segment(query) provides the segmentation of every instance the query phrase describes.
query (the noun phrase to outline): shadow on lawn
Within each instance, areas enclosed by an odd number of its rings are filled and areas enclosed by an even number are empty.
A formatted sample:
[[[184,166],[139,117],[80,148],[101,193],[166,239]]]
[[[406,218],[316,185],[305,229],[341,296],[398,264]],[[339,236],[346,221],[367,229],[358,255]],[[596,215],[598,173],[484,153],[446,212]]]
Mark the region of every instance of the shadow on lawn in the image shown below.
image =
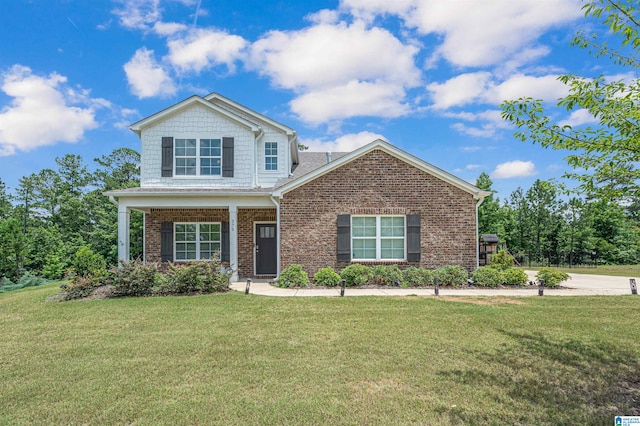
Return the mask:
[[[640,415],[640,359],[630,350],[598,342],[584,342],[576,340],[553,340],[541,334],[521,334],[498,330],[513,341],[495,353],[471,353],[472,357],[487,367],[445,371],[438,373],[447,379],[476,389],[483,399],[489,398],[495,408],[480,413],[460,407],[443,410],[442,414],[449,417],[452,423],[485,424],[503,423],[518,424],[548,423],[559,424],[612,424],[616,415]],[[496,412],[495,416],[488,415]]]

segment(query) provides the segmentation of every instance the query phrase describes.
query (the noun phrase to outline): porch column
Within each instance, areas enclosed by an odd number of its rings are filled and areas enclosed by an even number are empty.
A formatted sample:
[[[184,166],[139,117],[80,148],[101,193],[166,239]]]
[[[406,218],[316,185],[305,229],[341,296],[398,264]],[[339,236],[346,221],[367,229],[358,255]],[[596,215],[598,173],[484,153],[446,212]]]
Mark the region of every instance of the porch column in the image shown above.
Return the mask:
[[[130,209],[122,204],[118,204],[118,259],[123,260],[128,262],[130,259]]]
[[[233,269],[233,272],[231,278],[232,282],[238,281],[238,236],[237,213],[237,206],[233,205],[234,206],[229,206],[229,234],[230,264]]]

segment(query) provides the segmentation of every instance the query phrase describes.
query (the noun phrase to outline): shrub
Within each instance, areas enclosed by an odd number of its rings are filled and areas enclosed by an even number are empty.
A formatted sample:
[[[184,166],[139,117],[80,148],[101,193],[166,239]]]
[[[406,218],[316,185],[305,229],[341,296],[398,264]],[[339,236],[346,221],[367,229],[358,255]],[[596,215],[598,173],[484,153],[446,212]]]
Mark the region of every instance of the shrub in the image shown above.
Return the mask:
[[[76,253],[72,263],[72,269],[75,274],[80,277],[106,277],[106,262],[102,255],[95,253],[87,246],[82,246]]]
[[[413,267],[413,266],[403,271],[403,286],[412,286],[410,287],[429,285],[433,285],[433,281],[434,277],[433,271],[420,267]]]
[[[32,287],[39,286],[45,284],[50,281],[45,278],[36,276],[28,272],[26,272],[20,279],[17,283],[19,285],[23,288],[28,287]]]
[[[56,251],[56,252],[47,254],[45,258],[45,264],[42,271],[43,276],[48,279],[55,280],[62,278],[66,267],[66,263],[63,259],[61,252]]]
[[[528,276],[523,270],[515,268],[511,268],[503,271],[505,283],[512,285],[517,285],[522,286],[527,285],[528,281]]]
[[[545,279],[545,286],[550,287],[555,287],[559,286],[561,282],[567,281],[571,277],[566,273],[561,271],[554,268],[541,268],[537,274],[537,279]]]
[[[210,261],[201,261],[177,264],[171,264],[166,278],[159,280],[159,284],[156,288],[156,292],[164,294],[171,293],[181,294],[182,293],[202,293],[221,292],[228,291],[229,287],[229,276],[222,270],[220,261],[213,259]],[[156,276],[154,270],[154,282]]]
[[[155,276],[157,272],[157,265],[153,263],[144,264],[141,260],[135,260],[130,262],[121,261],[120,268],[113,268],[110,272],[109,283],[112,285],[111,292],[112,297],[135,296],[142,296],[151,294],[155,283]]]
[[[64,300],[70,300],[82,298],[90,296],[94,290],[102,285],[101,281],[95,277],[91,276],[84,277],[78,276],[73,276],[65,291]]]
[[[281,287],[285,287],[288,281],[288,286],[294,287],[298,287],[307,286],[309,282],[308,274],[302,270],[302,266],[298,264],[292,264],[281,272],[280,276],[277,280],[278,285]]]
[[[400,285],[404,280],[402,272],[397,265],[375,265],[371,270],[371,276],[370,280],[373,284],[378,285],[392,286],[397,284]]]
[[[440,285],[447,285],[458,286],[466,283],[468,278],[468,274],[467,270],[460,266],[447,265],[437,269],[434,272],[434,277],[438,278]]]
[[[341,281],[340,275],[335,272],[331,267],[325,267],[327,268],[322,268],[317,271],[313,278],[315,285],[333,287],[339,285]]]
[[[504,276],[502,271],[498,269],[491,267],[480,267],[474,271],[471,278],[474,282],[475,285],[487,287],[495,287],[501,284],[504,280]]]
[[[359,286],[367,283],[371,276],[371,269],[365,265],[359,264],[351,264],[343,269],[340,273],[341,278],[346,281],[345,285],[350,287],[353,286]]]
[[[514,257],[507,253],[506,251],[502,250],[495,254],[491,255],[490,262],[490,266],[497,269],[502,270],[506,270],[512,268],[514,265]]]

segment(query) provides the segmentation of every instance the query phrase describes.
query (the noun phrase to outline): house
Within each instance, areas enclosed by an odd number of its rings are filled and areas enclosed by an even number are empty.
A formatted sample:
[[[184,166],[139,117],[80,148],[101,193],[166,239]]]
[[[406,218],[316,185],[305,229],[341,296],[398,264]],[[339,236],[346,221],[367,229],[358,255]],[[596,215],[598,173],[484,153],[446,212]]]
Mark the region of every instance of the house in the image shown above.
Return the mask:
[[[219,251],[224,262],[228,262],[234,270],[233,278],[277,276],[284,267],[299,262],[311,276],[320,268],[328,266],[340,269],[352,263],[413,265],[433,268],[449,264],[460,265],[472,271],[478,264],[477,225],[477,206],[488,193],[381,140],[377,140],[350,153],[322,153],[299,151],[296,131],[219,94],[213,93],[204,97],[193,96],[129,126],[141,139],[141,187],[106,192],[118,205],[118,258],[129,259],[129,215],[132,210],[144,212],[144,257],[146,261],[175,262],[207,258]]]

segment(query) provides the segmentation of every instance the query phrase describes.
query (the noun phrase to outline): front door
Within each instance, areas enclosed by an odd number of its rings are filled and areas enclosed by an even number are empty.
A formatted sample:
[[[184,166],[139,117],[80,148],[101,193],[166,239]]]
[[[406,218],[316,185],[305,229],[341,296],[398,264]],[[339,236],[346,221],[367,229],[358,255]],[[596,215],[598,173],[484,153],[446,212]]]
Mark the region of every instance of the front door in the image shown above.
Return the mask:
[[[277,275],[277,249],[276,228],[276,224],[255,224],[255,239],[256,243],[255,247],[256,271],[256,275]]]

